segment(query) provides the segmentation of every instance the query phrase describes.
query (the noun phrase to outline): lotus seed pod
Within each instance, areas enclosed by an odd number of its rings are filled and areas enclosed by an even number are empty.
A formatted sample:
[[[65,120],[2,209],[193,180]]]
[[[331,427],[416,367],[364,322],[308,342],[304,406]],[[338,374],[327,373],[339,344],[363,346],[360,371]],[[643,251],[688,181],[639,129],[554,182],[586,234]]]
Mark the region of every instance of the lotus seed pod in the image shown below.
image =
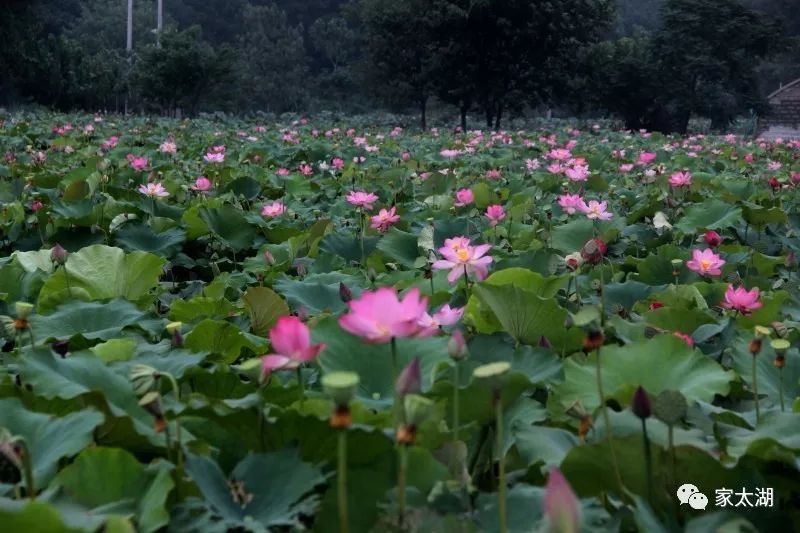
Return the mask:
[[[473,376],[476,381],[480,381],[486,384],[491,390],[499,391],[505,383],[507,375],[512,366],[507,362],[496,362],[477,367],[473,372]]]
[[[786,352],[791,346],[790,342],[784,339],[773,339],[770,344],[774,351],[778,354],[784,356]]]
[[[360,380],[358,374],[351,372],[333,372],[323,376],[321,381],[324,390],[333,400],[337,406],[347,406],[354,396]]]
[[[26,302],[15,302],[15,311],[17,318],[22,319],[26,319],[34,309],[34,305],[30,303]]]
[[[416,394],[409,394],[404,397],[405,422],[407,426],[417,427],[427,419],[431,414],[434,407],[434,403],[428,399]]]

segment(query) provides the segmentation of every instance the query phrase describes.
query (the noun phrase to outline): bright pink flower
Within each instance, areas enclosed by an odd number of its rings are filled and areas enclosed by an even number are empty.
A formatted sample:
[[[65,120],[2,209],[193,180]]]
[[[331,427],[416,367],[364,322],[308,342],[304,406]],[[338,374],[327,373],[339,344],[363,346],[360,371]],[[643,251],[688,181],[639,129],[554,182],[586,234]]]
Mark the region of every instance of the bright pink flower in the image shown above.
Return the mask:
[[[541,164],[539,160],[537,159],[526,159],[525,163],[526,165],[526,169],[529,171],[534,171],[540,168]]]
[[[263,216],[273,218],[271,217],[276,217],[285,213],[286,209],[285,205],[281,201],[276,201],[270,204],[266,204],[262,207],[261,214]]]
[[[456,324],[461,318],[464,312],[465,307],[451,308],[449,304],[445,304],[431,317],[433,322],[440,326],[450,326]]]
[[[141,171],[145,170],[149,162],[148,158],[144,157],[136,156],[129,154],[126,159],[127,159],[130,165],[133,169],[137,171]]]
[[[283,177],[290,175],[291,171],[287,168],[280,168],[276,171],[276,175]]]
[[[282,365],[283,368],[296,368],[299,364],[314,360],[325,347],[325,344],[312,344],[309,328],[296,316],[281,316],[270,330],[269,334],[273,353],[264,357],[283,357],[289,360]]]
[[[549,172],[553,174],[558,174],[563,173],[565,168],[559,163],[552,163],[546,167],[548,171]]]
[[[208,163],[223,163],[225,159],[225,152],[208,152],[203,159]]]
[[[368,193],[363,191],[353,191],[348,193],[346,197],[347,202],[353,205],[367,210],[371,210],[374,203],[378,201],[378,196],[372,193]]]
[[[717,276],[721,275],[721,267],[725,265],[726,261],[722,259],[710,249],[702,250],[694,249],[692,255],[692,259],[686,262],[686,266],[691,270],[703,276]]]
[[[656,159],[657,155],[656,153],[648,152],[642,152],[639,156],[637,162],[640,165],[646,165],[652,163]]]
[[[394,206],[389,209],[381,209],[378,214],[371,217],[371,228],[375,229],[382,233],[386,232],[388,229],[400,220],[400,216],[396,214],[396,207]]]
[[[783,165],[779,162],[775,161],[769,161],[767,165],[768,170],[773,171],[775,171],[781,169]]]
[[[365,291],[359,299],[354,299],[348,302],[349,312],[339,318],[339,324],[345,331],[358,336],[371,343],[387,343],[393,338],[400,338],[416,336],[420,331],[419,321],[427,309],[427,298],[421,297],[419,289],[415,288],[410,290],[402,300],[398,298],[398,294],[394,288],[384,287],[373,291]]]
[[[548,531],[557,531],[563,533],[578,533],[581,528],[581,511],[580,502],[571,487],[558,468],[554,467],[550,472],[544,493],[543,502],[543,511],[548,523]]]
[[[139,186],[138,190],[140,193],[152,198],[157,198],[165,197],[169,196],[169,192],[165,189],[161,183],[148,183],[147,185],[143,184]]]
[[[572,195],[569,194],[559,195],[558,204],[567,214],[574,214],[578,210],[582,210],[582,206],[584,203],[583,199],[580,195],[576,194]]]
[[[455,237],[451,239],[446,239],[443,246],[438,251],[444,258],[433,263],[432,268],[437,269],[450,269],[448,276],[448,281],[453,284],[463,275],[473,273],[479,282],[488,276],[488,265],[492,263],[493,258],[485,254],[491,249],[491,245],[487,244],[472,246],[467,237]]]
[[[288,369],[291,362],[290,358],[280,355],[265,355],[261,357],[261,381],[263,382],[267,380],[273,371],[277,370]]]
[[[565,170],[566,177],[572,181],[578,182],[587,180],[590,174],[588,166],[584,165],[576,165]]]
[[[671,187],[675,188],[680,187],[690,187],[692,182],[692,174],[687,171],[679,171],[681,172],[676,172],[671,175],[668,181]]]
[[[613,214],[607,211],[607,202],[605,201],[599,202],[595,200],[592,200],[587,203],[582,201],[579,209],[586,214],[587,218],[594,220],[608,220],[612,218]]]
[[[748,163],[753,163],[754,161],[754,155],[751,153],[749,153],[744,156],[744,160]]]
[[[558,148],[550,151],[546,155],[549,159],[560,160],[566,160],[570,158],[571,154],[570,150],[562,148]]]
[[[496,204],[487,207],[485,215],[489,222],[491,227],[496,227],[506,216],[503,206]]]
[[[34,211],[34,213],[43,208],[43,204],[40,200],[36,199],[35,199],[31,201],[30,208],[33,213]]]
[[[337,158],[333,158],[332,163],[331,163],[334,168],[338,170],[340,170],[344,168],[344,161],[342,158],[336,157]]]
[[[733,285],[729,285],[725,295],[725,301],[721,304],[723,308],[732,309],[738,311],[745,315],[750,314],[753,310],[761,308],[763,304],[759,301],[760,292],[758,288],[747,291],[743,286],[738,288],[734,289]]]
[[[209,191],[212,187],[212,182],[207,177],[201,176],[196,179],[195,184],[191,188],[192,190],[204,192]]]
[[[299,166],[299,170],[301,174],[305,176],[309,176],[313,175],[313,169],[310,164],[304,163]]]
[[[472,204],[474,201],[474,193],[468,188],[464,188],[457,191],[455,195],[456,201],[454,204],[455,206],[460,207],[466,206]]]

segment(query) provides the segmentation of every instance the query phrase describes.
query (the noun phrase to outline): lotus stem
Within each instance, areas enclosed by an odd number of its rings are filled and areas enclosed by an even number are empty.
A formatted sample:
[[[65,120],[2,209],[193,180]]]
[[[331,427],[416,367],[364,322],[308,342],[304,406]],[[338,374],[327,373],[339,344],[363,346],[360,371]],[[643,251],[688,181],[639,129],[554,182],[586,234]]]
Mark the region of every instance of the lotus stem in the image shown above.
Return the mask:
[[[781,412],[785,412],[784,399],[784,388],[783,383],[784,379],[783,372],[783,366],[779,370],[779,397]]]
[[[26,488],[27,497],[31,500],[35,500],[36,496],[35,487],[35,482],[33,474],[31,452],[25,440],[22,439],[18,442],[23,446],[23,451],[21,459],[22,467]]]
[[[347,433],[346,429],[340,429],[338,437],[338,472],[337,476],[338,488],[338,508],[340,533],[349,533],[348,505],[347,482]]]
[[[494,401],[496,425],[496,447],[498,455],[498,499],[499,529],[500,533],[507,533],[506,492],[506,486],[505,465],[503,447],[504,447],[503,426],[503,414],[501,398],[501,394],[499,390],[495,393]]]
[[[459,426],[459,385],[460,379],[459,362],[455,360],[453,370],[453,440],[458,442]]]
[[[181,425],[176,414],[174,422],[176,430],[176,439],[177,443],[176,450],[176,459],[178,468],[181,468],[183,463],[182,452]],[[176,402],[180,402],[180,389],[177,381],[171,373],[164,372],[164,374],[170,382],[175,396]],[[168,447],[172,444],[168,442]],[[169,437],[168,432],[166,437]],[[168,430],[168,424],[167,426],[167,432]]]
[[[641,418],[645,463],[647,482],[648,500],[652,506],[653,504],[653,481],[652,460],[650,443],[647,431],[646,422],[646,418]]]
[[[754,399],[755,403],[756,417],[756,424],[760,423],[760,410],[758,389],[757,378],[757,359],[754,355],[752,358],[752,368],[753,390]]]
[[[399,461],[398,480],[398,522],[401,527],[403,526],[406,512],[406,487],[408,462],[407,445],[400,442],[398,450]]]
[[[600,402],[600,406],[603,417],[607,435],[606,436],[612,461],[612,467],[615,473],[620,492],[620,495],[624,495],[624,487],[614,446],[613,433],[609,415],[608,414],[603,387],[601,365],[600,348],[596,348],[596,373],[598,393]]]

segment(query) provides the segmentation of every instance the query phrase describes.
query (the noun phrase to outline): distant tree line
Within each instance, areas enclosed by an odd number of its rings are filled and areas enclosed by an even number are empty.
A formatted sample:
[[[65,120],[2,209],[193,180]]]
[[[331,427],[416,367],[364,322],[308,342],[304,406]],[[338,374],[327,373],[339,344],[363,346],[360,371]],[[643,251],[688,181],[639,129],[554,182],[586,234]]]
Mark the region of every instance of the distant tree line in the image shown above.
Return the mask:
[[[504,118],[539,108],[557,109],[566,114],[616,115],[630,127],[684,132],[692,114],[707,117],[720,129],[741,113],[763,110],[764,80],[773,84],[800,73],[797,59],[800,11],[788,0],[164,0],[165,27],[156,46],[156,0],[134,0],[134,53],[125,52],[127,3],[121,0],[7,0],[0,14],[0,105],[35,103],[58,109],[122,110],[126,104],[136,111],[170,114],[178,109],[189,115],[203,110],[284,112],[326,109],[357,113],[376,108],[418,111],[423,128],[431,101],[451,106],[464,129],[477,113],[487,128],[500,128]]]

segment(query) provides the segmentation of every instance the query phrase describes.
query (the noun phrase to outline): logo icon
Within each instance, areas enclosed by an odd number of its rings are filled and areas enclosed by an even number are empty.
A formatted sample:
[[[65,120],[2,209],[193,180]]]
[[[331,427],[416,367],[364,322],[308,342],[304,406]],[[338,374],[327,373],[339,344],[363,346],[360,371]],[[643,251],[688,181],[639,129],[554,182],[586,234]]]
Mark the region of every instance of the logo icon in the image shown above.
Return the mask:
[[[700,493],[698,488],[695,485],[687,483],[680,486],[677,491],[677,496],[681,505],[688,503],[690,507],[696,510],[705,510],[708,504],[708,499],[704,494]]]

